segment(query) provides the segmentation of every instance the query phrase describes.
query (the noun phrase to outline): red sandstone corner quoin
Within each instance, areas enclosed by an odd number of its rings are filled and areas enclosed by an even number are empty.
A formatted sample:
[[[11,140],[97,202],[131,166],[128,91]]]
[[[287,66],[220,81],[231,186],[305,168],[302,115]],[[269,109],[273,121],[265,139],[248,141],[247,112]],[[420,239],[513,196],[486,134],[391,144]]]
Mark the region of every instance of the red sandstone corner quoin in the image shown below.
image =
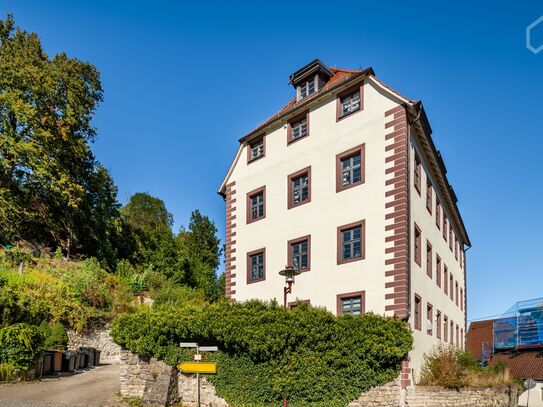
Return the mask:
[[[387,198],[392,199],[385,204],[386,211],[385,220],[385,233],[392,231],[392,235],[385,237],[385,266],[386,288],[391,288],[392,292],[385,295],[386,303],[385,310],[394,312],[394,315],[400,318],[405,318],[409,315],[408,284],[409,274],[408,254],[409,250],[408,239],[409,226],[408,221],[408,149],[407,118],[406,111],[402,105],[385,112],[385,128],[393,131],[385,135],[386,145],[385,149],[390,155],[385,158],[386,168],[385,173],[389,178],[385,182]]]
[[[225,295],[228,299],[232,299],[232,297],[236,292],[235,288],[236,284],[235,280],[236,274],[236,267],[235,263],[236,259],[236,251],[235,246],[236,242],[235,238],[236,234],[235,227],[236,229],[236,197],[235,182],[231,182],[226,187],[226,231],[225,254]]]

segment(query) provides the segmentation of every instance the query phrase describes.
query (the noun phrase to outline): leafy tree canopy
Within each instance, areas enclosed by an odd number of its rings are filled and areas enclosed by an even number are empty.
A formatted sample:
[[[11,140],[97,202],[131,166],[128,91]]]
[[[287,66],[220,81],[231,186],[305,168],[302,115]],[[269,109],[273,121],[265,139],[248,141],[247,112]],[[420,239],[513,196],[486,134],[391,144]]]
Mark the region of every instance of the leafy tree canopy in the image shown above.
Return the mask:
[[[75,248],[82,248],[86,245],[96,251],[100,241],[105,239],[107,226],[117,214],[116,188],[106,169],[97,163],[89,147],[97,132],[90,121],[103,95],[99,72],[92,64],[68,57],[64,52],[51,58],[44,52],[37,34],[16,28],[12,15],[5,20],[0,20],[0,232],[4,240],[25,240],[50,246],[61,245],[68,254]]]
[[[121,213],[124,217],[129,225],[138,230],[153,234],[171,233],[171,227],[173,224],[173,216],[167,210],[164,203],[161,199],[154,197],[147,193],[140,193],[133,194],[128,203],[121,209]]]

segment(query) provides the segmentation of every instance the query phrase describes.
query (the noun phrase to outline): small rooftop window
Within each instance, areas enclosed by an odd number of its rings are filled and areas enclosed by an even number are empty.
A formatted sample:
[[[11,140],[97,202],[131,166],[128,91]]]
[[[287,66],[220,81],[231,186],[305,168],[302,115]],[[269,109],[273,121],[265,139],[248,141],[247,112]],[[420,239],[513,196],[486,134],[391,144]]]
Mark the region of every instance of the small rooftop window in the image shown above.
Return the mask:
[[[290,75],[290,80],[297,93],[297,101],[300,101],[308,97],[322,89],[333,74],[326,65],[324,65],[320,60],[316,59],[311,62]]]

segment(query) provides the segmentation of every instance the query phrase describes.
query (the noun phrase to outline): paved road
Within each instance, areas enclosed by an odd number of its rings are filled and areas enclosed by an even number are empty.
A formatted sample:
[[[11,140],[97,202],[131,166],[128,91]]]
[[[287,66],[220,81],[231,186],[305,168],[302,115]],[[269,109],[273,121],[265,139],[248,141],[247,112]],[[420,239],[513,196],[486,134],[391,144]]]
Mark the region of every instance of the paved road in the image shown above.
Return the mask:
[[[0,385],[0,406],[5,407],[51,407],[82,406],[106,406],[119,405],[116,394],[119,390],[119,364],[112,364],[96,367],[71,376],[59,377],[48,377],[39,381],[13,384],[6,384]]]

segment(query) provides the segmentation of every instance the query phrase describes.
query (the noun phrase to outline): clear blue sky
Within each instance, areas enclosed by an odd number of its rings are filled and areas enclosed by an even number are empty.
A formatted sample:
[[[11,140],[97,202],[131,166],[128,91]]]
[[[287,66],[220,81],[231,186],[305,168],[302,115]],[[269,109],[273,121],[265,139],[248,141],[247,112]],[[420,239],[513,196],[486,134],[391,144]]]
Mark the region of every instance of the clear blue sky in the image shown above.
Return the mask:
[[[341,2],[269,2],[203,1],[182,3],[178,1],[45,1],[5,0],[0,3],[0,13],[14,12],[17,23],[26,30],[38,32],[49,55],[62,51],[95,64],[101,72],[106,97],[94,120],[99,135],[93,148],[98,159],[111,171],[119,188],[119,199],[124,203],[134,192],[145,191],[162,198],[175,219],[175,227],[186,224],[192,210],[197,208],[214,219],[224,234],[224,204],[216,192],[235,154],[238,139],[279,108],[293,95],[287,75],[316,57],[331,65],[353,69],[372,66],[381,80],[412,99],[423,99],[434,133],[435,144],[442,151],[474,249],[468,251],[468,315],[469,319],[501,313],[517,300],[543,296],[541,256],[542,248],[543,156],[543,51],[536,56],[525,48],[525,27],[543,14],[543,3],[534,1],[457,1],[436,7],[432,2],[365,2],[345,0]],[[543,43],[543,25],[534,34],[534,40]]]

